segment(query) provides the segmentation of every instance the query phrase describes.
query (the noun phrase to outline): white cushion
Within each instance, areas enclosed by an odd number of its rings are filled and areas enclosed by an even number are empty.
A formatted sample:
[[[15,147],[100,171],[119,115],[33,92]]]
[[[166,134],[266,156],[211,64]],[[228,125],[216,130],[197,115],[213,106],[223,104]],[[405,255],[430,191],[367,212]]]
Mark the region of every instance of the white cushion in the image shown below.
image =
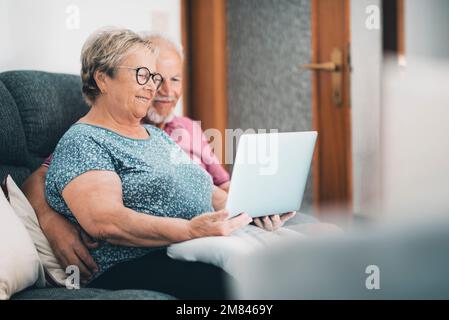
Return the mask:
[[[44,271],[37,252],[32,240],[26,229],[11,207],[3,192],[0,191],[0,300],[8,299],[14,294],[34,284],[44,287],[45,281]]]
[[[278,230],[271,232],[252,225],[249,225],[244,228],[236,231],[229,236],[204,237],[170,245],[167,250],[168,256],[174,259],[188,261],[196,261],[211,264],[221,268],[230,274],[236,277],[238,270],[237,266],[241,257],[253,253],[254,251],[262,249],[268,245],[280,240],[290,240],[295,241],[305,239],[304,235],[298,232],[284,228],[279,228]]]
[[[51,247],[39,224],[37,217],[34,210],[26,197],[10,176],[7,176],[7,185],[11,206],[17,215],[25,226],[33,241],[46,272],[51,277],[53,281],[61,285],[65,285],[65,281],[67,276],[62,268],[53,252]]]

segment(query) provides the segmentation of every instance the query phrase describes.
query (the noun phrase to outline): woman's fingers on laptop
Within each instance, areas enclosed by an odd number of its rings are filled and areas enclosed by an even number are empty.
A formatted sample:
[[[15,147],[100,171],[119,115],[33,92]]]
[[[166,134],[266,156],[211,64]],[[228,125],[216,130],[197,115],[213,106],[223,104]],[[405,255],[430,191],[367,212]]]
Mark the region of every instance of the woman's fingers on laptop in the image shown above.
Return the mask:
[[[281,215],[280,218],[282,222],[283,223],[284,223],[295,216],[296,215],[296,211],[291,211],[293,212],[289,212]]]
[[[256,226],[265,230],[269,231],[273,231],[273,225],[271,221],[270,217],[266,216],[264,217],[254,218],[254,220],[253,220]]]
[[[293,212],[289,212],[281,215],[275,214],[277,215],[273,215],[257,218],[255,218],[254,221],[255,225],[259,227],[268,231],[274,231],[283,226],[284,223],[295,215],[296,213],[294,210]]]
[[[271,216],[270,216],[273,228],[273,230],[275,230],[281,227],[283,223],[280,217],[280,215],[273,215]]]
[[[254,218],[253,220],[256,226],[260,228],[264,229],[264,226],[260,218]]]
[[[273,231],[273,224],[271,219],[270,216],[266,216],[262,218],[263,223],[264,227],[264,229],[265,229],[269,231]]]

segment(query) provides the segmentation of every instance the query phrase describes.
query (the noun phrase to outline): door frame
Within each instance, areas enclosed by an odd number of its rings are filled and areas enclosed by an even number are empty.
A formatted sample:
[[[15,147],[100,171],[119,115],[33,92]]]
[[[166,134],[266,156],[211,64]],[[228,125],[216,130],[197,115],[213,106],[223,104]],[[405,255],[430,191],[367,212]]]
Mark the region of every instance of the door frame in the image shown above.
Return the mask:
[[[313,203],[315,212],[320,216],[331,208],[343,212],[350,213],[352,209],[352,161],[351,138],[350,85],[350,74],[349,57],[351,35],[350,30],[350,0],[337,0],[342,2],[343,8],[342,12],[333,12],[334,16],[339,13],[343,15],[343,33],[342,44],[340,48],[343,54],[343,104],[335,108],[341,108],[341,114],[338,119],[332,119],[333,115],[323,112],[321,102],[323,100],[320,96],[320,74],[316,71],[312,71],[312,129],[318,131],[317,147],[312,161],[313,193]],[[330,60],[327,58],[323,58],[321,42],[323,36],[319,33],[327,27],[326,23],[330,23],[334,21],[319,19],[326,7],[332,0],[311,0],[311,19],[312,63],[320,63]],[[332,136],[326,135],[327,140],[323,140],[324,131],[329,130],[329,124],[333,121],[338,121],[342,123],[339,133]],[[323,150],[337,150],[334,154],[337,160],[327,155],[323,156]],[[347,173],[342,175],[341,171]],[[343,139],[338,140],[342,135]],[[329,189],[329,185],[334,186]]]

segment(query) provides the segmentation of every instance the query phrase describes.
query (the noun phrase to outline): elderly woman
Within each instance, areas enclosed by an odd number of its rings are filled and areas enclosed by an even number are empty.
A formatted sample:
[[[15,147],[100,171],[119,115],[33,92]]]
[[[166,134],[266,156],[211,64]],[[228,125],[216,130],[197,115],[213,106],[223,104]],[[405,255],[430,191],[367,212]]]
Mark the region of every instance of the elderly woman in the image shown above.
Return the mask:
[[[101,247],[90,252],[100,268],[90,286],[112,289],[138,288],[162,291],[181,298],[224,298],[224,280],[226,276],[221,270],[205,264],[172,260],[166,256],[165,245],[204,236],[227,235],[251,222],[251,218],[245,214],[227,220],[227,211],[221,210],[223,205],[212,202],[214,190],[210,175],[196,164],[162,131],[154,126],[141,124],[142,118],[146,116],[152,99],[163,78],[155,72],[156,55],[150,44],[131,31],[113,29],[95,33],[84,45],[81,56],[82,68],[83,94],[91,107],[90,111],[67,131],[58,143],[46,179],[46,197],[50,206],[86,231],[89,235],[101,241]]]

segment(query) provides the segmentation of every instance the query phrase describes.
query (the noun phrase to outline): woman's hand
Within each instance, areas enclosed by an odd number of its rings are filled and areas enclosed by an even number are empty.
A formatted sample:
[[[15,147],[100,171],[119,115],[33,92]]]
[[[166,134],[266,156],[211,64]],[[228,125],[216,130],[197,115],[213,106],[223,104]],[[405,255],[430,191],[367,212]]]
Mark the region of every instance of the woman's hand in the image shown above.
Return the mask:
[[[227,236],[236,230],[240,229],[252,222],[252,218],[245,213],[239,215],[230,219],[227,219],[229,215],[228,211],[224,210],[218,211],[205,213],[198,216],[189,221],[189,226],[190,234],[192,239],[201,237],[212,236]]]
[[[292,211],[281,215],[273,215],[257,218],[254,219],[254,221],[255,225],[259,227],[268,231],[274,231],[281,227],[286,221],[290,219],[296,215],[296,211]]]

